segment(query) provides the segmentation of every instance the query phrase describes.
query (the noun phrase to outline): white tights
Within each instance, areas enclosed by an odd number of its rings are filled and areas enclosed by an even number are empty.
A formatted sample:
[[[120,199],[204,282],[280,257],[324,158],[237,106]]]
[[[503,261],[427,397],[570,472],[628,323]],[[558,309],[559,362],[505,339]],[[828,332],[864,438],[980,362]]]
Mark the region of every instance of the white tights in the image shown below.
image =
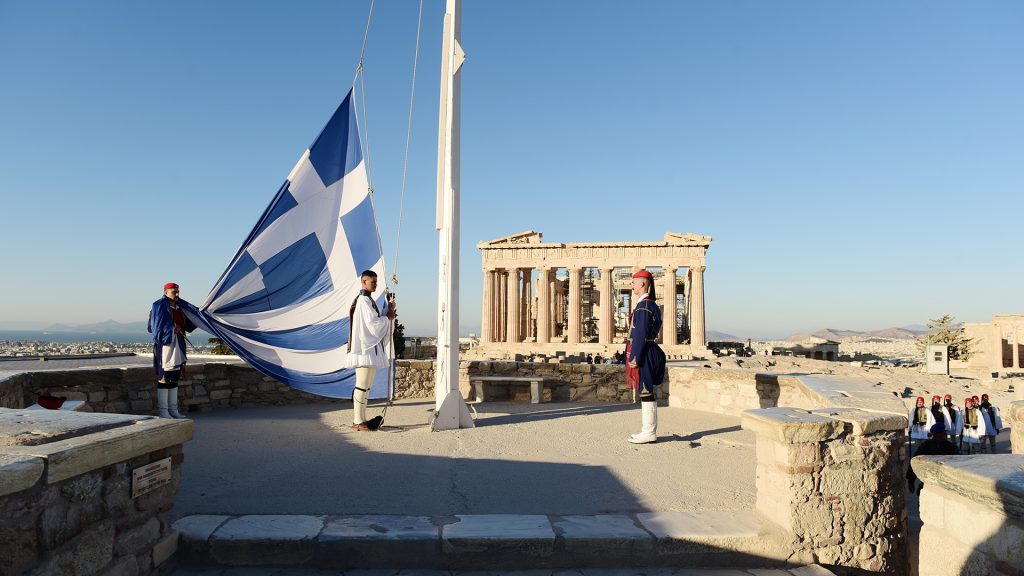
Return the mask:
[[[356,377],[356,388],[353,393],[354,412],[353,415],[353,425],[361,424],[366,421],[366,408],[368,395],[373,383],[376,368],[372,367],[355,367]]]

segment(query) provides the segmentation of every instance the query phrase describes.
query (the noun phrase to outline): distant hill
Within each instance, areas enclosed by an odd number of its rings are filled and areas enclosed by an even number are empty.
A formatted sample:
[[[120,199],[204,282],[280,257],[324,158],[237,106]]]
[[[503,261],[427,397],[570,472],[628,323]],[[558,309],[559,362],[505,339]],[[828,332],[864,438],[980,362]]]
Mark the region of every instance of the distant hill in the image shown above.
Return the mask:
[[[747,340],[744,338],[740,338],[730,334],[711,330],[705,330],[705,340],[711,342],[741,342]]]
[[[827,328],[811,333],[800,333],[792,335],[786,339],[787,341],[798,342],[814,337],[839,342],[854,342],[872,339],[901,340],[910,340],[915,339],[922,335],[927,330],[914,330],[907,327],[893,327],[884,329],[871,331],[858,331]]]
[[[60,323],[52,324],[43,330],[53,332],[69,331],[80,332],[113,333],[143,333],[147,331],[147,322],[132,322],[124,323],[111,320],[101,322],[82,324],[70,324]]]

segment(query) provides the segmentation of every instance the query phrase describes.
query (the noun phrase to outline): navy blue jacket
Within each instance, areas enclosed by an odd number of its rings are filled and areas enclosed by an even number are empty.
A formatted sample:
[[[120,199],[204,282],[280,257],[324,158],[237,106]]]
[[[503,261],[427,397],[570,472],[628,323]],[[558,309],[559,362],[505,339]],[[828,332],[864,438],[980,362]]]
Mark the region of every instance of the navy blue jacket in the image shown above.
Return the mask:
[[[628,362],[636,362],[639,372],[639,392],[644,393],[654,393],[654,386],[662,384],[665,374],[666,357],[656,341],[662,326],[662,313],[660,307],[652,300],[646,298],[639,302],[633,312]]]
[[[147,331],[153,334],[154,340],[154,369],[158,377],[163,375],[161,359],[162,347],[174,343],[177,336],[177,345],[181,345],[182,352],[186,351],[184,335],[175,334],[173,319],[170,308],[169,298],[163,297],[153,303],[148,322]],[[191,321],[188,314],[185,314],[185,331],[190,332],[196,329],[196,324]],[[194,308],[191,304],[179,299],[178,305],[183,311],[189,308]]]

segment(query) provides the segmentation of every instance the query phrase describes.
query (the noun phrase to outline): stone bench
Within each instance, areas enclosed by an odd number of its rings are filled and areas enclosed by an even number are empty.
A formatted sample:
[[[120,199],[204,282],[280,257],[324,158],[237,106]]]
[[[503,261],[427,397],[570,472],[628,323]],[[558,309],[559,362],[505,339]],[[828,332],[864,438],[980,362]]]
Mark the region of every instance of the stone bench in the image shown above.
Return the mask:
[[[473,392],[473,398],[472,402],[483,402],[487,400],[487,396],[486,391],[489,383],[498,382],[512,384],[529,384],[531,388],[531,404],[540,404],[543,400],[543,389],[544,381],[543,377],[537,376],[470,376],[470,386]]]

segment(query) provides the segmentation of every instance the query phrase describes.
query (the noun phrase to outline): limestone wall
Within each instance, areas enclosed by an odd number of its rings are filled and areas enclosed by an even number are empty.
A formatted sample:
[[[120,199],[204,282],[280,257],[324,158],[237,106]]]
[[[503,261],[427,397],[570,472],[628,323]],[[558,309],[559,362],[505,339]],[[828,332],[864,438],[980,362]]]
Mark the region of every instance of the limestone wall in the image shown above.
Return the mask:
[[[23,408],[35,402],[36,391],[88,402],[85,411],[130,414],[154,414],[156,409],[154,376],[150,367],[87,369],[25,373],[0,381],[0,407]],[[228,407],[306,403],[326,403],[339,401],[301,392],[280,384],[245,365],[217,363],[188,365],[187,378],[181,381],[179,395],[184,409],[203,411]],[[460,371],[460,389],[469,396],[469,374],[518,376],[539,374],[549,383],[545,391],[545,401],[630,401],[631,392],[625,383],[625,369],[622,365],[555,364],[516,362],[471,361],[462,363]],[[429,360],[398,360],[396,370],[395,398],[432,398],[434,394],[434,362]],[[496,398],[529,402],[529,386],[503,386],[499,383],[491,387]]]
[[[177,549],[178,533],[172,529],[167,518],[181,481],[182,443],[192,438],[192,422],[132,416],[0,409],[0,431],[4,441],[0,448],[0,573],[7,576],[71,574],[82,576],[98,574],[143,575],[156,574]],[[171,469],[170,482],[135,498],[132,491],[132,470],[169,457]]]
[[[156,409],[155,378],[151,367],[133,367],[132,368],[86,369],[24,373],[0,382],[0,407],[20,408],[34,404],[36,391],[88,402],[85,411],[127,414],[154,414]],[[244,365],[217,363],[188,365],[187,378],[181,381],[179,397],[184,409],[202,411],[226,407],[331,402],[335,400],[320,397],[288,388]]]
[[[827,405],[823,399],[810,395],[806,386],[795,376],[768,374],[732,369],[693,367],[671,367],[668,372],[670,383],[669,406],[740,416],[745,410],[783,406],[811,409]]]
[[[821,563],[839,574],[907,574],[908,558],[905,470],[906,466],[906,419],[901,401],[877,390],[868,382],[817,375],[719,375],[719,370],[695,370],[683,379],[673,380],[672,400],[692,396],[699,407],[716,398],[723,412],[755,401],[766,407],[749,409],[742,413],[742,426],[756,433],[756,510],[782,530],[781,548],[791,551],[791,563]]]
[[[1024,454],[1024,400],[1019,400],[1011,403],[1004,415],[1007,417],[1004,425],[1009,426],[1011,430],[1011,452],[1014,454]]]
[[[915,472],[924,483],[920,501],[920,514],[923,525],[919,540],[919,576],[949,576],[1016,575],[1024,573],[1024,478],[1021,473],[1024,468],[1024,455],[1009,455],[937,456],[918,456],[912,462]]]
[[[818,563],[831,568],[838,574],[906,574],[908,557],[905,474],[906,456],[904,428],[907,420],[900,416],[883,416],[853,409],[824,409],[809,411],[790,408],[749,410],[743,417],[743,428],[756,432],[756,508],[765,517],[779,525],[788,540],[782,548],[792,551],[788,561],[800,563]]]

